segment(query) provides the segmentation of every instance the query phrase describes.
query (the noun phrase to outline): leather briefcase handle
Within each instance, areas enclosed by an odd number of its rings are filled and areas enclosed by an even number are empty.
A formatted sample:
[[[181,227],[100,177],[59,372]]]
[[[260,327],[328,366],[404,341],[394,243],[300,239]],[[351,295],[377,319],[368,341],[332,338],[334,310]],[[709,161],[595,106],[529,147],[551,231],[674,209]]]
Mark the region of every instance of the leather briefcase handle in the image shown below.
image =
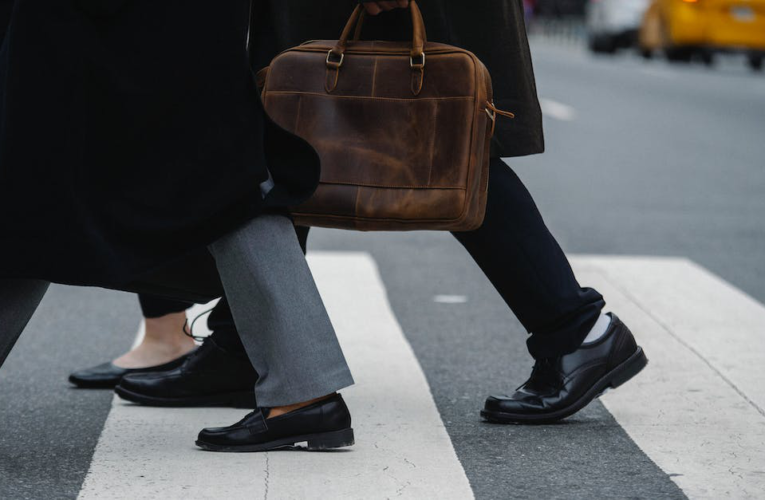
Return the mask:
[[[355,42],[360,40],[364,24],[367,17],[367,13],[365,9],[363,9],[359,17],[352,40],[351,41]],[[423,22],[423,42],[427,43],[427,33]]]
[[[350,41],[357,41],[360,37],[366,13],[365,9],[361,3],[354,10],[341,35],[335,47],[329,50],[326,60],[327,71],[325,89],[329,94],[335,90],[339,81],[340,69],[343,65],[345,53],[352,33],[354,38]],[[412,70],[411,87],[412,92],[415,96],[419,95],[422,89],[424,80],[424,71],[426,59],[424,49],[427,42],[425,25],[421,12],[415,0],[411,0],[409,6],[413,28],[412,47],[410,53],[410,66]]]
[[[342,33],[340,38],[334,48],[329,51],[327,62],[328,67],[339,68],[342,64],[349,40],[358,40],[360,36],[366,13],[364,6],[359,4],[354,10]],[[427,40],[424,22],[421,12],[417,4],[416,0],[411,0],[409,8],[412,16],[413,34],[412,48],[410,54],[412,61],[413,67],[417,67],[424,66],[425,61],[424,48]],[[350,38],[353,33],[353,39]]]
[[[359,17],[355,30],[352,41],[355,42],[360,40],[363,27],[367,15],[365,9]]]

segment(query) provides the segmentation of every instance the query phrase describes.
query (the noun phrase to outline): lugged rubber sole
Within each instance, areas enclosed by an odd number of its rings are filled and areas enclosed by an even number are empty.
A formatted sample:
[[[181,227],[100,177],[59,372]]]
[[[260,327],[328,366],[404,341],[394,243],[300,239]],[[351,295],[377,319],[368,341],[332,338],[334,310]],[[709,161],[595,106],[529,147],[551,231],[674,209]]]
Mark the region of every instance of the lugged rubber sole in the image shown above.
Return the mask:
[[[164,407],[228,407],[248,409],[253,409],[257,406],[254,393],[250,391],[233,393],[228,393],[186,398],[161,398],[143,395],[126,389],[118,385],[115,389],[115,393],[125,400],[147,406]]]
[[[640,346],[632,355],[619,365],[599,379],[585,394],[566,408],[545,414],[519,414],[482,410],[481,415],[485,420],[492,423],[513,424],[525,424],[529,425],[553,423],[568,417],[579,411],[608,389],[614,389],[622,385],[631,379],[644,369],[648,362],[648,360]]]
[[[224,446],[199,440],[196,441],[196,445],[203,449],[208,451],[225,452],[261,452],[284,448],[293,448],[299,443],[306,443],[305,449],[309,451],[319,451],[353,446],[355,443],[353,428],[348,428],[339,431],[293,436],[255,445]]]

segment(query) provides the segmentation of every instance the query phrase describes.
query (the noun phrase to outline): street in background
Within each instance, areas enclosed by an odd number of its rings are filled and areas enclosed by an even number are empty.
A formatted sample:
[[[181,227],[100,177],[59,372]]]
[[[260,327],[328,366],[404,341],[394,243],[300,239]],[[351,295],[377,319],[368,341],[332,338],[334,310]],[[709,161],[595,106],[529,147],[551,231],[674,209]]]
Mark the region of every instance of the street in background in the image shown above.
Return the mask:
[[[643,18],[638,37],[640,51],[646,57],[651,57],[654,52],[663,51],[668,60],[675,62],[686,62],[696,57],[711,65],[715,54],[719,52],[742,52],[746,54],[749,66],[756,71],[761,71],[765,57],[765,0],[653,0]]]
[[[620,48],[634,47],[638,32],[645,12],[649,4],[649,0],[590,0],[587,5],[586,12],[586,22],[589,48],[592,52],[601,53],[613,53]]]
[[[529,16],[529,33],[562,38],[575,42],[585,42],[591,52],[599,54],[616,54],[620,49],[639,54],[647,60],[661,54],[672,63],[686,63],[697,61],[712,67],[718,54],[741,54],[749,68],[754,71],[762,70],[765,59],[765,0],[580,0],[538,0],[534,5],[533,15]]]

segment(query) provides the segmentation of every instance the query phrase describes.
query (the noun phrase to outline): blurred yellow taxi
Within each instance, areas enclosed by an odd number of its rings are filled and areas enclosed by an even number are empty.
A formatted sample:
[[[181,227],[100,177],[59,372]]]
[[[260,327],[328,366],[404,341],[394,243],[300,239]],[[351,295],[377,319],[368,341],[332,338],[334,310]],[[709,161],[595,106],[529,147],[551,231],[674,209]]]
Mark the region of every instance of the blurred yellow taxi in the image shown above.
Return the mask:
[[[649,57],[656,51],[663,51],[670,61],[689,61],[695,55],[700,56],[704,62],[711,64],[714,51],[741,51],[747,54],[750,67],[755,70],[762,69],[765,52],[765,0],[652,0],[643,17],[638,36],[640,50],[645,57]]]

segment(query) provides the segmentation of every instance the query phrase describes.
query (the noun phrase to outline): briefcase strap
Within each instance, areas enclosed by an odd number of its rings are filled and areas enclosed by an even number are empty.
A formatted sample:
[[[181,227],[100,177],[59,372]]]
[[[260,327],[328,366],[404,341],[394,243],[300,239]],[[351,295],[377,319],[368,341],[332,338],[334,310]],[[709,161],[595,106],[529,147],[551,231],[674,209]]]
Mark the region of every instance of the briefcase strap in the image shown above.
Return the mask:
[[[335,90],[339,81],[340,70],[345,60],[345,55],[349,40],[354,41],[360,38],[365,16],[365,9],[361,3],[354,10],[341,35],[336,45],[328,52],[326,60],[327,70],[325,89],[329,94]],[[426,59],[424,50],[427,38],[424,21],[416,0],[411,0],[409,6],[411,14],[413,28],[412,47],[410,53],[410,66],[412,70],[411,90],[415,96],[420,95],[424,79],[424,72]]]

